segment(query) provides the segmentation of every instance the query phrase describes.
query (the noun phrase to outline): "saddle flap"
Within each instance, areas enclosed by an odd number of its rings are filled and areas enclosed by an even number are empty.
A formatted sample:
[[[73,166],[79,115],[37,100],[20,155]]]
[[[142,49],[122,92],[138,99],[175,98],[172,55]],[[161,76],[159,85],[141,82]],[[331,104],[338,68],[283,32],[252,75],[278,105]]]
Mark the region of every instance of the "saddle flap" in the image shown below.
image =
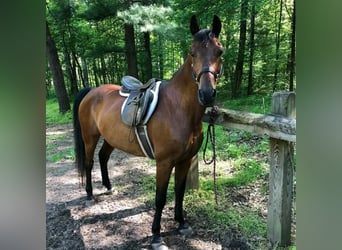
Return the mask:
[[[128,96],[123,104],[121,111],[121,116],[124,123],[129,126],[136,126],[134,125],[138,122],[135,122],[140,119],[140,114],[138,117],[138,111],[140,107],[140,103],[141,99],[142,98],[144,93],[140,93],[139,91],[134,91],[136,92],[131,92],[129,96]],[[141,110],[139,113],[141,114]]]

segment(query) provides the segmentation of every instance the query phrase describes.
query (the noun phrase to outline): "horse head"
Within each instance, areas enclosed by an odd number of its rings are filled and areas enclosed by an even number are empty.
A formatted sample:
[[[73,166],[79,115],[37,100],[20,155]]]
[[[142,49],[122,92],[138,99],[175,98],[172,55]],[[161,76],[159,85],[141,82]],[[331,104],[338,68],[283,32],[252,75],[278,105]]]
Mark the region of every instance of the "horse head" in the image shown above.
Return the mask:
[[[222,27],[221,22],[218,16],[214,15],[212,26],[211,30],[207,29],[200,29],[196,18],[193,14],[190,24],[190,29],[193,36],[193,40],[190,54],[192,58],[192,74],[194,79],[198,85],[198,96],[199,102],[203,107],[212,106],[214,103],[216,95],[216,85],[223,72],[222,55],[224,50],[218,39]]]

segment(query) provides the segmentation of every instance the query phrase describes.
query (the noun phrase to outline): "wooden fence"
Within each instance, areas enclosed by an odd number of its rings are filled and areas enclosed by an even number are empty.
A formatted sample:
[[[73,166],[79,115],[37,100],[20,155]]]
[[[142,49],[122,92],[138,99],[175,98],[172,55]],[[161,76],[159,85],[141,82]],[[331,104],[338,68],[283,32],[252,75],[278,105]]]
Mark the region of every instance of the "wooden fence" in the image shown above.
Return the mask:
[[[267,234],[270,241],[273,246],[289,246],[291,243],[291,213],[293,194],[293,181],[294,165],[293,161],[294,153],[294,142],[296,142],[296,125],[295,92],[275,92],[272,97],[272,107],[270,115],[266,115],[223,109],[218,109],[217,118],[214,123],[225,127],[239,129],[255,133],[263,136],[267,134],[270,138],[270,164],[269,187],[269,196],[267,222],[268,224]],[[187,187],[196,189],[199,187],[198,168],[198,157],[195,156],[188,176]],[[208,108],[203,120],[205,122],[209,122]]]

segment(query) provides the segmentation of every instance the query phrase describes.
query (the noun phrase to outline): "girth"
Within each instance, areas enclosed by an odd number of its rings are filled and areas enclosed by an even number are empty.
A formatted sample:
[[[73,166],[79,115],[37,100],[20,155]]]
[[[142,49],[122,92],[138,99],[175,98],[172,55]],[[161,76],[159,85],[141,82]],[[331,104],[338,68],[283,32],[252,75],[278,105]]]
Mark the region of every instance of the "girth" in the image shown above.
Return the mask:
[[[154,160],[154,155],[153,146],[150,141],[148,136],[147,129],[147,123],[151,117],[157,105],[160,85],[161,81],[153,78],[144,84],[137,79],[131,76],[124,76],[121,81],[122,87],[120,90],[120,95],[126,97],[121,109],[121,116],[123,123],[135,129],[135,133],[137,137],[139,143],[145,155],[150,158]]]

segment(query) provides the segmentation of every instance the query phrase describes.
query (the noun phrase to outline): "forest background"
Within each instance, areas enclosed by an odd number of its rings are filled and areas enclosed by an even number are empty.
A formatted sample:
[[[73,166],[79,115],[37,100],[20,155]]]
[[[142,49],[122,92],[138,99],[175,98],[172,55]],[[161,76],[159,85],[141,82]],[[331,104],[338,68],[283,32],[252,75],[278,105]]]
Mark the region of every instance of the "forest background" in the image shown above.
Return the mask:
[[[208,1],[172,0],[146,0],[138,1],[104,0],[46,0],[46,47],[47,51],[46,76],[46,88],[47,98],[57,96],[60,112],[70,111],[70,102],[79,89],[90,86],[98,86],[105,83],[119,83],[123,75],[132,75],[144,82],[151,78],[169,79],[183,63],[189,51],[192,37],[189,28],[190,17],[195,14],[202,28],[209,28],[213,15],[218,15],[223,24],[220,40],[225,48],[224,59],[224,74],[218,87],[224,100],[233,99],[253,95],[270,95],[276,91],[289,90],[294,92],[296,88],[295,73],[295,53],[296,29],[295,0],[247,0],[217,1],[213,4],[208,4]]]

